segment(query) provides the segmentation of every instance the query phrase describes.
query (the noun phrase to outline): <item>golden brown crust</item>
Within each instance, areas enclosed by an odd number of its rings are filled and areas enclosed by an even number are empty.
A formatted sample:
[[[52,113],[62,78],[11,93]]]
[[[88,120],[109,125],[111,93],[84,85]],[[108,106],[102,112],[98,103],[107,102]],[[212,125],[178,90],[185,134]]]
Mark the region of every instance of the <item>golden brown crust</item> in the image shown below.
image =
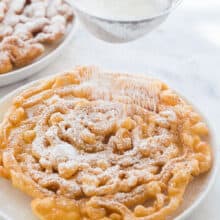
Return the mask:
[[[72,201],[65,198],[46,197],[41,199],[38,198],[33,200],[31,204],[32,208],[37,216],[41,219],[44,220],[51,220],[51,219],[55,220],[59,220],[63,219],[68,220],[82,220],[79,207]]]
[[[0,74],[8,72],[12,70],[13,69],[13,65],[12,64],[8,53],[6,52],[0,52],[1,53],[0,57],[1,55],[0,64]]]
[[[10,62],[16,67],[21,67],[26,65],[32,62],[37,58],[42,55],[44,51],[44,47],[40,44],[36,43],[35,44],[31,44],[22,40],[17,37],[8,37],[4,39],[1,46],[1,51],[6,52],[7,52],[9,59],[10,57]]]
[[[33,197],[32,207],[35,214],[41,219],[47,220],[51,219],[116,220],[161,220],[172,214],[181,204],[186,187],[193,178],[209,170],[211,166],[211,151],[208,141],[208,130],[201,118],[182,98],[160,81],[140,76],[131,76],[133,75],[103,73],[94,68],[80,67],[69,73],[53,77],[49,80],[41,81],[36,85],[26,90],[16,97],[12,105],[0,127],[1,150],[0,155],[0,175],[11,179],[13,185]]]

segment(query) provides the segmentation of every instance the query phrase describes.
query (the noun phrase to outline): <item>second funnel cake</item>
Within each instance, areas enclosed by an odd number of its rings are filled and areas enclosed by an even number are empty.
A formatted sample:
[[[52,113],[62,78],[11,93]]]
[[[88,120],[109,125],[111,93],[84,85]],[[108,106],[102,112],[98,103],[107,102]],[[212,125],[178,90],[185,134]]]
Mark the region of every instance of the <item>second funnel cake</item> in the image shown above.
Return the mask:
[[[53,44],[58,43],[67,32],[68,27],[72,25],[73,15],[73,11],[70,5],[63,0],[1,0],[0,3],[0,74],[9,72],[15,69],[28,65],[38,58],[45,52],[48,44]]]
[[[80,67],[71,72],[42,81],[27,89],[15,98],[0,127],[0,175],[11,180],[13,185],[33,197],[32,206],[34,212],[40,219],[49,220],[53,219],[78,220],[161,220],[171,215],[180,206],[186,188],[190,181],[211,168],[211,151],[208,141],[208,130],[198,113],[196,113],[190,105],[161,81],[139,76],[121,74],[103,73],[94,68]]]

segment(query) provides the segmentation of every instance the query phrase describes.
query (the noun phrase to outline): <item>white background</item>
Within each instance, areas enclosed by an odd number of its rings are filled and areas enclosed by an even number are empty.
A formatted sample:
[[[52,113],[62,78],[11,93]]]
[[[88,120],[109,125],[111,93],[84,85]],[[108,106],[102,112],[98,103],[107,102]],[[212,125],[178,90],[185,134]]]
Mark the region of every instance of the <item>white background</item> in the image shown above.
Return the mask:
[[[137,41],[128,44],[114,45],[106,43],[96,39],[88,33],[80,26],[66,51],[52,64],[48,68],[31,78],[16,84],[2,88],[0,88],[0,97],[8,93],[21,85],[38,78],[73,68],[76,65],[98,65],[105,69],[130,72],[135,73],[143,73],[161,78],[185,96],[198,107],[203,114],[207,117],[210,125],[216,130],[217,138],[220,142],[220,136],[218,132],[220,129],[220,0],[185,0],[179,8],[169,17],[167,21],[156,30],[147,36]],[[203,203],[188,220],[220,220],[219,207],[220,199],[220,174],[213,188]]]

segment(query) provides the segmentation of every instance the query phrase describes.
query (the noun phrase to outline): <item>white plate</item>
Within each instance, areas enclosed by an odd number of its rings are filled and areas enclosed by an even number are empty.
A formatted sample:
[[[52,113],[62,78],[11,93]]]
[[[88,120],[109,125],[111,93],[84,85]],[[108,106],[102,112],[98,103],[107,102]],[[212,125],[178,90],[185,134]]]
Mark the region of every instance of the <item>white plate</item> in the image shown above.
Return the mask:
[[[211,132],[211,140],[210,140],[214,157],[213,164],[211,171],[208,173],[199,177],[195,178],[195,180],[191,182],[187,189],[184,197],[184,201],[178,210],[174,214],[170,219],[181,220],[186,219],[192,212],[201,202],[205,198],[214,182],[217,173],[218,163],[218,149],[215,142],[214,137],[215,135],[210,128]],[[6,220],[4,219],[15,220],[22,220],[26,219],[31,220],[38,220],[33,214],[30,206],[31,198],[13,187],[12,187],[10,182],[1,178],[0,179],[0,220]],[[8,108],[11,104],[13,98],[22,91],[26,89],[39,83],[42,79],[30,83],[17,89],[0,100],[0,123]],[[45,78],[50,78],[49,76]]]
[[[9,73],[0,74],[0,87],[3,86],[17,82],[21,80],[29,77],[43,69],[51,63],[62,53],[73,37],[74,34],[77,26],[76,17],[75,17],[65,36],[60,43],[46,48],[46,52],[39,58],[32,63],[24,67],[8,72]]]

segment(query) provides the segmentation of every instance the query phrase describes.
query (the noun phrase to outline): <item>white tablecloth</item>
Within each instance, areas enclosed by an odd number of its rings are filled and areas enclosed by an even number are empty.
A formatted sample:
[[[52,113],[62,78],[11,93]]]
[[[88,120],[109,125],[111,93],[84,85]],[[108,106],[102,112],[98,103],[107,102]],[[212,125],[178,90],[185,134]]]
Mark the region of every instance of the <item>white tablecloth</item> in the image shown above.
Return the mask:
[[[109,44],[96,39],[88,33],[80,26],[66,51],[50,66],[33,77],[21,82],[0,89],[0,97],[8,93],[19,86],[36,79],[59,72],[70,69],[76,65],[96,65],[100,66],[104,69],[137,73],[145,73],[162,79],[188,98],[208,119],[210,124],[217,132],[220,127],[220,51],[220,0],[185,0],[179,8],[169,17],[167,21],[156,30],[147,36],[137,41],[126,44],[116,45]],[[214,186],[208,196],[201,205],[193,214],[189,220],[220,220],[219,210],[220,190],[220,177],[218,177]]]

